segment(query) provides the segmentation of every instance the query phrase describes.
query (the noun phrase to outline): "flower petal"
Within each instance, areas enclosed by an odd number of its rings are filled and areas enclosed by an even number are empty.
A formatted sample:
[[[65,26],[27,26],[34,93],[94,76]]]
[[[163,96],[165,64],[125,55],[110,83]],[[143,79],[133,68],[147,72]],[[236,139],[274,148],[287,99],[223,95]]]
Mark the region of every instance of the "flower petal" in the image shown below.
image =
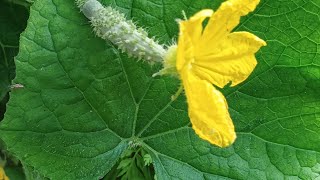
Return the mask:
[[[251,73],[254,69],[257,63],[254,53],[255,54],[261,47],[267,45],[264,41],[252,34],[247,32],[236,32],[228,35],[223,42],[222,42],[214,49],[212,49],[211,53],[195,57],[196,59],[192,64],[192,68],[196,75],[198,75],[201,79],[205,79],[218,86],[222,88],[232,80],[232,87],[244,81]]]
[[[191,39],[193,44],[197,44],[199,41],[203,31],[203,27],[202,24],[205,19],[212,16],[213,12],[213,10],[209,9],[204,9],[197,13],[188,20],[180,22],[180,36],[182,32],[182,34],[184,34],[188,35]]]
[[[184,69],[181,74],[181,76],[184,86],[187,99],[189,112],[189,116],[193,126],[192,126],[195,131],[201,138],[210,142],[211,143],[221,147],[226,147],[233,143],[236,138],[234,127],[232,121],[228,112],[228,108],[227,103],[223,95],[219,91],[215,89],[213,85],[206,81],[198,78],[193,73],[186,69]]]
[[[193,47],[197,44],[198,44],[203,31],[203,29],[202,22],[213,14],[213,11],[209,9],[206,9],[199,12],[193,16],[188,20],[179,22],[180,31],[179,38],[178,55],[179,57],[179,53],[185,58],[177,58],[177,66],[178,72],[184,66],[186,62],[190,61],[193,58],[194,54]]]
[[[211,51],[209,50],[213,48],[210,46],[208,46],[208,43],[213,42],[218,45],[224,38],[228,34],[239,24],[241,15],[242,16],[244,16],[251,12],[256,8],[257,4],[259,4],[260,0],[229,0],[227,1],[222,3],[220,7],[218,9],[212,16],[209,21],[203,33],[201,43],[198,48],[201,50],[206,51]]]
[[[9,179],[6,175],[3,168],[0,166],[0,180],[9,180]]]

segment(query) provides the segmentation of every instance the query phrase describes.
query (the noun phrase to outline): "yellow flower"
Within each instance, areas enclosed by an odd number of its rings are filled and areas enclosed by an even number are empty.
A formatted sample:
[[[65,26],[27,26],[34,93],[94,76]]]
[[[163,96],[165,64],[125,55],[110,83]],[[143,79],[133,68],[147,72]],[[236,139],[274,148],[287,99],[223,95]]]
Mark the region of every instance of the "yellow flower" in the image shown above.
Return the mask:
[[[6,175],[2,167],[0,165],[0,180],[9,180],[9,179]]]
[[[232,121],[229,114],[226,99],[212,84],[222,88],[230,82],[232,87],[242,82],[251,74],[257,63],[254,55],[261,47],[267,45],[264,41],[252,34],[247,32],[231,32],[239,23],[240,17],[246,15],[254,10],[259,2],[259,0],[228,0],[222,4],[214,14],[212,10],[202,10],[188,20],[179,22],[180,30],[176,60],[176,69],[183,83],[187,99],[190,119],[194,130],[201,138],[221,147],[226,147],[233,143],[236,138],[236,135]],[[203,23],[206,18],[210,18],[207,24],[203,29]]]

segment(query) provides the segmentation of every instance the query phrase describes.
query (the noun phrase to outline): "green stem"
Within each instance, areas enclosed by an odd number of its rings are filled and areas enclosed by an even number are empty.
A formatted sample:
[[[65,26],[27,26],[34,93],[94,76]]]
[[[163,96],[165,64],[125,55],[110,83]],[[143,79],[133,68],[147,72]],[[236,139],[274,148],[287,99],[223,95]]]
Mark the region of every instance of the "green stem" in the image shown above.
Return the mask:
[[[171,100],[174,101],[176,100],[183,91],[184,89],[182,83],[176,93],[172,96],[171,95]]]

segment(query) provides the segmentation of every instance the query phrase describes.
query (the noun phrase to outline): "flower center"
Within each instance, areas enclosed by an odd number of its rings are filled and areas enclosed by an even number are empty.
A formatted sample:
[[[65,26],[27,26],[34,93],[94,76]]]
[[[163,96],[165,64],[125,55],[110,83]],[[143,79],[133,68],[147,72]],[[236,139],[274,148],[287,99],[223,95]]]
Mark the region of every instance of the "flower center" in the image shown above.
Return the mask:
[[[179,77],[176,66],[177,54],[177,47],[179,47],[175,44],[171,46],[170,46],[167,50],[164,56],[163,65],[163,69],[162,69],[158,72],[153,75],[153,76],[162,75],[172,75],[178,77]]]

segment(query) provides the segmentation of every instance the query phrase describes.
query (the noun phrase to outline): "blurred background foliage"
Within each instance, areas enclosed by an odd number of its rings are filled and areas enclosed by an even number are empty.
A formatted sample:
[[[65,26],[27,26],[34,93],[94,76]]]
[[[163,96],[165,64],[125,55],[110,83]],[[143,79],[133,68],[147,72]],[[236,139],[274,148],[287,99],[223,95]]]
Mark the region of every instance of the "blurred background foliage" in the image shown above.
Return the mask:
[[[15,72],[14,57],[17,55],[19,47],[19,38],[21,33],[26,27],[27,22],[29,15],[29,8],[32,2],[21,0],[0,0],[0,62],[0,121],[2,120],[6,109],[6,104],[9,98],[9,92],[11,88],[11,80],[15,77]],[[5,150],[3,142],[0,141],[0,166],[4,168],[7,175],[11,180],[21,180],[25,178],[20,162],[6,151]]]

